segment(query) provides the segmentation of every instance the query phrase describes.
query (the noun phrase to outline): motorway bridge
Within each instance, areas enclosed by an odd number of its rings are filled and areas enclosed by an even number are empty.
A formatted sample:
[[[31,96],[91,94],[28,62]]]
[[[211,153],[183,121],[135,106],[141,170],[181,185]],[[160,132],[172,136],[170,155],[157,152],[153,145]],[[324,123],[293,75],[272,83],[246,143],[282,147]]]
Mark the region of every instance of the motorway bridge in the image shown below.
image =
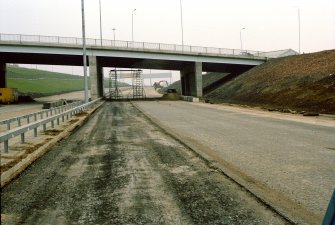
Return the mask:
[[[90,81],[91,81],[91,97],[94,99],[103,96],[103,67],[134,68],[169,70],[179,70],[181,75],[182,89],[182,94],[190,96],[202,97],[202,72],[216,72],[229,73],[236,76],[266,61],[265,52],[207,47],[192,46],[171,44],[105,40],[86,38]],[[6,87],[6,63],[32,64],[83,66],[83,53],[82,44],[83,40],[81,38],[14,34],[0,34],[0,87]]]

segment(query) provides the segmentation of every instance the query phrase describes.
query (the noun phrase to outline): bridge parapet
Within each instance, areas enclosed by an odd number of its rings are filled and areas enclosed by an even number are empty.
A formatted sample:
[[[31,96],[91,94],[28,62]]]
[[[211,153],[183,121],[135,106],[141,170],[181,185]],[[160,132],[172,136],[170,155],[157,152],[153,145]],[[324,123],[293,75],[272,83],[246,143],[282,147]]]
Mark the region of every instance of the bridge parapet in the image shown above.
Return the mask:
[[[168,52],[184,54],[198,54],[205,55],[228,56],[232,56],[250,58],[264,58],[264,52],[259,51],[235,49],[208,47],[172,44],[160,43],[138,42],[117,40],[95,39],[90,38],[86,38],[86,43],[88,48],[115,49],[125,49],[133,51],[149,51]],[[33,44],[53,46],[60,47],[64,46],[73,47],[81,47],[83,42],[83,38],[71,37],[50,36],[34,35],[10,34],[0,34],[0,44],[2,43],[6,44],[10,43],[22,45],[27,44]]]

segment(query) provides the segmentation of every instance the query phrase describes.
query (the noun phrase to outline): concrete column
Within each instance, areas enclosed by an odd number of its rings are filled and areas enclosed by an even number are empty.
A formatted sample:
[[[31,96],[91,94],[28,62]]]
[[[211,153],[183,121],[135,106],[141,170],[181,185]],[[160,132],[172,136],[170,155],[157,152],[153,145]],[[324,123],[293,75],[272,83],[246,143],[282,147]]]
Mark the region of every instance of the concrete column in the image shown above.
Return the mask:
[[[99,64],[96,56],[89,56],[89,69],[90,83],[91,89],[90,87],[91,99],[93,100],[95,99],[103,96],[103,77],[102,68]]]
[[[202,86],[202,62],[195,62],[190,64],[189,64],[183,68],[180,72],[181,73],[181,77],[182,95],[188,96],[201,97],[202,97],[203,93]]]
[[[0,88],[4,88],[7,87],[6,76],[6,63],[2,62],[0,62]]]

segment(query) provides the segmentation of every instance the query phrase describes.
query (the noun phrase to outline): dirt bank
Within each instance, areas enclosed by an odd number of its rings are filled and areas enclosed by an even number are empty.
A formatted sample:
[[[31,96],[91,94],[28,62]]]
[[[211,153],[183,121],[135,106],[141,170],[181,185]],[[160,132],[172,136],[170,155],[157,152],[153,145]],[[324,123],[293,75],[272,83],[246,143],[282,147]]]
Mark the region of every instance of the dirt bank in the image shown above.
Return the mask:
[[[208,94],[204,97],[214,102],[226,102],[251,105],[263,106],[275,109],[289,109],[299,111],[309,111],[321,113],[328,113],[335,114],[335,50],[331,50],[316,53],[291,56],[275,59],[271,59],[267,62],[250,70],[224,85]]]

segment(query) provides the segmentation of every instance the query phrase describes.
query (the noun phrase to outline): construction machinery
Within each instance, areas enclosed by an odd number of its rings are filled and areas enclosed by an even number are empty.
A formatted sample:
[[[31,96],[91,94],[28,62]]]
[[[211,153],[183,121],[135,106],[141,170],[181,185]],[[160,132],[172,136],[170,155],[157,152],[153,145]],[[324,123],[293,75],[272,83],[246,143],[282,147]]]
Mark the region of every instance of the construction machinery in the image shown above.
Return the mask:
[[[18,92],[16,88],[0,88],[0,103],[3,104],[17,103],[18,101]]]

